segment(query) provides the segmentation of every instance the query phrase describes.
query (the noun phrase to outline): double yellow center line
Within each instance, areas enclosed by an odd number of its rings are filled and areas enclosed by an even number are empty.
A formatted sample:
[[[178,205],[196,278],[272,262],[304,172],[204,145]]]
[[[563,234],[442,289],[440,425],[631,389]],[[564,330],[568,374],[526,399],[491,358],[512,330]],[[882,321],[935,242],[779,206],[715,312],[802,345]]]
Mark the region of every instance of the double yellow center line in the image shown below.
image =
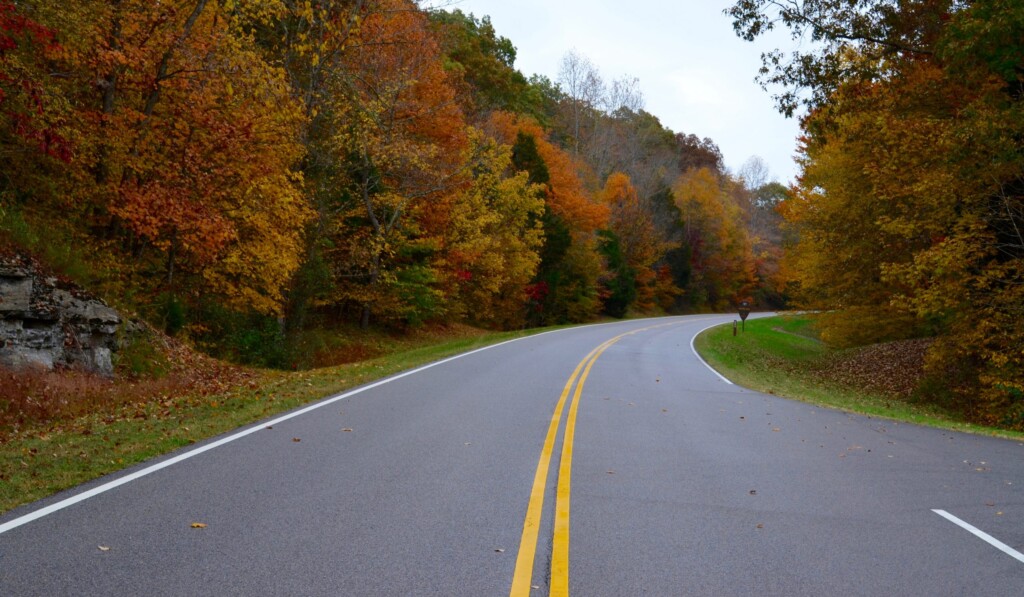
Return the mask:
[[[526,515],[511,588],[510,597],[526,597],[530,595],[533,569],[541,521],[546,484],[556,438],[567,398],[572,394],[572,400],[569,407],[560,459],[554,516],[554,528],[552,542],[551,574],[549,596],[568,596],[569,533],[572,451],[579,400],[586,380],[594,364],[604,351],[624,337],[643,331],[672,324],[662,324],[635,330],[621,334],[606,341],[591,351],[576,367],[563,389],[553,412],[536,471]]]

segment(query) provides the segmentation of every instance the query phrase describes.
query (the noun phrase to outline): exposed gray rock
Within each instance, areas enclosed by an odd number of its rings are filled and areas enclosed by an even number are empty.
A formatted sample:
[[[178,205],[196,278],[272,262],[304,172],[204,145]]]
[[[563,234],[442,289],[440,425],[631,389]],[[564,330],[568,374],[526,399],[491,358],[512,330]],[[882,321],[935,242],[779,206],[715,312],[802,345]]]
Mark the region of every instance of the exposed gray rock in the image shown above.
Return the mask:
[[[113,375],[112,354],[119,349],[118,335],[123,321],[119,314],[102,301],[55,277],[44,275],[32,259],[15,255],[0,255],[0,364],[9,368],[75,366],[107,376]]]
[[[30,306],[32,287],[32,281],[28,276],[21,277],[17,277],[9,275],[0,275],[0,314],[8,314],[27,313]]]

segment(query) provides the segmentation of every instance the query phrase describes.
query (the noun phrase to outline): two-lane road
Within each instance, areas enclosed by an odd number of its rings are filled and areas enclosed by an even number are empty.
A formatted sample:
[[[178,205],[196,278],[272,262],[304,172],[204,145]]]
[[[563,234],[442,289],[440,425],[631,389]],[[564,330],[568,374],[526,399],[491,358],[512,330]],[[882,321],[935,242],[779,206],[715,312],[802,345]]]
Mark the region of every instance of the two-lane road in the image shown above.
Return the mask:
[[[538,595],[570,593],[574,595],[1021,595],[1024,588],[1024,444],[952,433],[841,413],[745,390],[720,379],[691,352],[691,339],[699,331],[730,316],[692,316],[588,326],[533,336],[455,358],[322,402],[308,409],[89,484],[0,517],[0,595]]]

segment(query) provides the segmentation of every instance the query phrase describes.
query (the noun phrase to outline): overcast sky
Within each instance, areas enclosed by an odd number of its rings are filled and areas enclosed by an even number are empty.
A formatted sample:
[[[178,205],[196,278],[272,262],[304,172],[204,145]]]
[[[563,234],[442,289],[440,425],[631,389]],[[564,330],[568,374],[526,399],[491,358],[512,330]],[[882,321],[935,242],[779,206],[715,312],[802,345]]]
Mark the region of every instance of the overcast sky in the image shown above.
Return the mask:
[[[562,57],[572,49],[589,58],[600,70],[605,82],[627,75],[637,77],[645,100],[645,109],[673,131],[711,138],[721,149],[728,168],[736,172],[749,157],[758,155],[766,162],[774,179],[791,183],[798,169],[793,160],[799,128],[795,119],[786,119],[774,109],[773,99],[753,81],[760,66],[760,52],[773,48],[767,43],[746,42],[734,35],[730,19],[721,12],[733,4],[728,0],[448,0],[433,3],[448,5],[479,17],[490,16],[497,33],[511,40],[517,49],[516,67],[527,76],[541,73],[556,82]],[[788,36],[781,34],[772,37],[772,43],[791,50]]]

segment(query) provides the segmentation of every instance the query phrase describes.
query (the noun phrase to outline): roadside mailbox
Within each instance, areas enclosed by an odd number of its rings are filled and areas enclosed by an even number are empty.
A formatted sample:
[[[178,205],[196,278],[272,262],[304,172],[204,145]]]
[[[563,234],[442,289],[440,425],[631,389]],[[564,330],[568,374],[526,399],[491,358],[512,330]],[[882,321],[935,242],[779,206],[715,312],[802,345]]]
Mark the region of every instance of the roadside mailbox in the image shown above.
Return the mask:
[[[745,321],[751,311],[749,301],[742,301],[738,309],[738,312],[743,324],[743,331],[745,331]]]

